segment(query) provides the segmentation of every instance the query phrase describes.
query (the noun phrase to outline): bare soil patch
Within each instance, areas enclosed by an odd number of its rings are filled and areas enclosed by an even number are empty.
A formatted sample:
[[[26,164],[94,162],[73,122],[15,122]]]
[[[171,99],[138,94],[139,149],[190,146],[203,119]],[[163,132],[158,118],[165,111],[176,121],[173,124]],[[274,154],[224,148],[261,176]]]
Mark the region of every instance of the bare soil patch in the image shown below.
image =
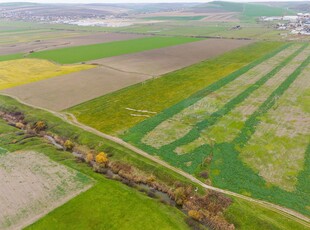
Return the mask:
[[[240,20],[238,18],[238,13],[230,12],[227,12],[223,13],[210,13],[206,15],[207,16],[200,21],[217,22],[239,22]]]
[[[101,59],[89,62],[112,67],[123,71],[144,73],[156,76],[160,75],[180,69],[202,61],[211,58],[215,57],[226,52],[252,43],[252,41],[246,40],[220,39],[208,39],[206,40],[169,47],[132,54],[128,54],[114,57]]]
[[[173,71],[216,56],[235,48],[246,45],[253,41],[218,39],[209,39],[202,41],[138,53],[125,55],[93,61],[90,63],[97,63],[101,65],[96,68],[76,73],[69,74],[55,78],[40,81],[0,91],[1,92],[14,96],[30,104],[53,110],[59,111],[87,101],[106,94],[143,81],[162,74]]]
[[[43,40],[38,40],[24,43],[20,43],[7,45],[0,45],[0,55],[12,54],[17,53],[28,53],[31,51],[37,51],[68,47],[72,46],[76,46],[92,44],[112,42],[115,41],[126,40],[144,37],[143,35],[132,34],[114,33],[109,33],[100,32],[92,34],[81,36],[62,38]]]
[[[100,66],[99,67],[92,69],[45,80],[24,85],[0,91],[1,92],[14,96],[30,104],[53,110],[59,111],[73,106],[100,96],[146,80],[152,76],[136,73],[128,73],[106,67]]]
[[[0,229],[20,229],[32,223],[55,208],[63,204],[81,192],[87,189],[91,186],[91,180],[86,182],[79,179],[79,172],[75,171],[57,163],[52,161],[47,157],[39,153],[27,151],[4,154],[0,158],[0,178],[1,182],[0,191]]]
[[[290,192],[295,190],[299,180],[299,174],[307,165],[305,157],[307,147],[309,143],[310,131],[310,114],[304,108],[304,104],[307,99],[306,95],[310,85],[309,77],[310,69],[308,65],[283,95],[277,100],[273,108],[266,113],[262,118],[253,135],[246,146],[242,149],[241,156],[244,162],[256,171],[268,182]]]

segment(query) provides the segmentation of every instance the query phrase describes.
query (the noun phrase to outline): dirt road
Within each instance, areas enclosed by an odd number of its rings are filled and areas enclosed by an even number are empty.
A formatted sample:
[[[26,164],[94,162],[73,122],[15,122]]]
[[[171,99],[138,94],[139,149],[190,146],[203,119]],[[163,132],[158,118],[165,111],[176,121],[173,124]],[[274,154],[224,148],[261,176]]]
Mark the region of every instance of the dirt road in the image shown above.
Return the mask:
[[[305,226],[310,228],[310,218],[299,213],[295,211],[272,203],[256,199],[251,198],[237,193],[207,185],[193,176],[177,168],[170,165],[164,161],[155,157],[132,145],[118,138],[101,132],[93,128],[78,122],[74,115],[67,113],[65,114],[45,109],[40,107],[34,106],[24,102],[17,98],[13,97],[17,101],[30,107],[31,107],[47,111],[62,119],[64,121],[82,129],[86,131],[94,134],[109,140],[133,151],[138,154],[155,162],[181,175],[204,188],[222,193],[228,195],[246,200],[252,202],[289,218]],[[12,97],[12,96],[1,94],[7,96]]]

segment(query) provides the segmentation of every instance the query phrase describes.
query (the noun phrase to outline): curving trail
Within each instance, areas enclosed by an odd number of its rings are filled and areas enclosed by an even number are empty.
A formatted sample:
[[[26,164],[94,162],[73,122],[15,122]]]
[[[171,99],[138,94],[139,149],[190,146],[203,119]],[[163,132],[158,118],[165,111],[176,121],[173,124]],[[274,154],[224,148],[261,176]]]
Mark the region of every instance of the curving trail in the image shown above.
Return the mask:
[[[170,165],[164,161],[156,157],[151,155],[144,151],[126,142],[121,139],[101,132],[93,128],[79,122],[73,114],[67,113],[62,113],[53,111],[40,107],[29,104],[22,101],[19,98],[8,95],[1,93],[0,95],[8,96],[15,99],[20,103],[28,106],[34,108],[44,110],[60,118],[64,121],[82,129],[111,141],[131,150],[136,153],[157,163],[181,175],[204,188],[222,193],[228,195],[246,200],[260,205],[270,210],[274,211],[303,225],[310,228],[310,218],[295,211],[272,203],[256,199],[233,192],[215,187],[206,184],[199,180],[193,176],[175,167]]]

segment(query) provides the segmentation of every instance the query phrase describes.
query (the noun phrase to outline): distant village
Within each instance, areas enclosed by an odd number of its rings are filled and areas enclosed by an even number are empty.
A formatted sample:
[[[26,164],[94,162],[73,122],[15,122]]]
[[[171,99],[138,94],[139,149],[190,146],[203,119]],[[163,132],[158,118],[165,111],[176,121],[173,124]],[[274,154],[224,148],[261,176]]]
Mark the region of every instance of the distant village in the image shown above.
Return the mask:
[[[297,15],[293,16],[272,17],[262,17],[261,16],[260,21],[270,22],[271,21],[275,21],[279,23],[275,24],[276,29],[281,30],[290,30],[291,34],[308,35],[310,36],[310,13],[298,13]]]

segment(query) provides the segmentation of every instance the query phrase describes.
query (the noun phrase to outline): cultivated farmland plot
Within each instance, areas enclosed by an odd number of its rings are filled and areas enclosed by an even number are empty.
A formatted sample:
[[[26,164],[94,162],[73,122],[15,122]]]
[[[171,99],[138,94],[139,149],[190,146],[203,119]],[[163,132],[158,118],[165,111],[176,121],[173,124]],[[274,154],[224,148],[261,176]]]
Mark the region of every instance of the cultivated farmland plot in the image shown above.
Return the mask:
[[[135,144],[148,152],[159,156],[171,164],[181,168],[186,171],[198,175],[202,171],[208,171],[210,182],[217,186],[255,197],[262,198],[297,210],[305,214],[310,214],[306,207],[310,200],[306,183],[306,172],[309,172],[308,147],[310,134],[309,125],[309,111],[306,100],[309,93],[309,77],[310,46],[306,44],[292,44],[252,66],[239,74],[233,74],[226,77],[225,81],[219,82],[205,89],[205,94],[200,93],[200,98],[196,94],[132,128],[124,137],[124,139]]]
[[[46,60],[34,59],[21,59],[17,60],[6,61],[0,62],[0,90],[1,90],[41,80],[58,76],[89,69],[94,68],[94,66],[90,65],[67,65],[61,66]]]
[[[308,104],[310,85],[309,77],[310,71],[310,66],[307,66],[301,73],[299,77],[293,82],[288,90],[280,97],[275,99],[275,106],[260,118],[261,122],[256,128],[255,132],[245,146],[241,150],[240,158],[245,162],[267,181],[280,187],[288,191],[292,191],[296,190],[296,186],[302,187],[308,181],[298,181],[299,173],[309,167],[306,161],[306,151],[309,144],[310,132],[310,113]],[[310,51],[307,55],[310,56]]]
[[[31,51],[37,51],[48,50],[57,48],[61,48],[75,46],[94,44],[100,43],[104,43],[116,41],[126,40],[145,37],[146,36],[134,34],[109,33],[93,33],[95,34],[77,35],[72,37],[56,38],[50,39],[46,39],[27,42],[17,43],[13,45],[0,45],[0,55],[14,54],[19,53],[28,53]]]
[[[101,66],[92,69],[45,80],[8,89],[1,91],[7,94],[12,95],[30,104],[58,111],[65,109],[100,96],[104,94],[112,92],[133,84],[144,81],[150,78],[150,76],[137,73],[129,73],[120,71],[106,67]]]
[[[284,45],[282,43],[274,42],[255,43],[226,53],[215,58],[211,58],[200,63],[167,74],[161,77],[153,79],[95,99],[67,110],[73,113],[80,121],[104,132],[114,135],[120,135],[129,128],[150,117],[151,117],[177,103],[185,99],[196,92],[220,80],[226,76],[256,60],[261,57],[266,55],[270,56],[270,53]],[[111,120],[109,114],[113,114],[114,118],[117,122]],[[137,112],[146,110],[154,113],[149,113]],[[94,121],[93,117],[101,117]],[[141,116],[133,116],[136,114]]]
[[[286,56],[291,54],[299,48],[299,46],[293,46],[280,52],[280,53],[259,65],[253,68],[233,81],[206,97],[198,101],[157,126],[154,130],[148,133],[142,140],[142,142],[153,147],[158,148],[171,143],[184,136],[192,130],[192,126],[208,118],[213,113],[225,106],[231,99],[235,97],[264,76],[283,61],[286,57]],[[173,135],[173,131],[175,131],[175,135]]]
[[[65,203],[73,197],[89,188],[92,184],[92,180],[78,172],[61,165],[52,161],[47,157],[40,153],[29,151],[20,151],[18,152],[8,153],[0,155],[0,178],[1,182],[0,191],[0,229],[20,229],[32,223],[55,208]]]
[[[145,81],[159,75],[182,68],[209,58],[211,58],[233,49],[253,43],[250,41],[245,41],[218,39],[209,39],[205,40],[169,47],[132,54],[123,55],[110,58],[96,60],[88,63],[95,63],[99,64],[96,68],[65,75],[60,77],[44,80],[18,87],[10,88],[1,92],[17,97],[22,100],[34,105],[54,110],[62,110],[90,100],[95,98],[121,89],[128,86]],[[89,65],[78,65],[82,68],[93,67]],[[221,48],[217,48],[220,44]],[[39,61],[44,63],[44,60]]]
[[[304,59],[310,55],[310,48],[306,49],[298,55],[289,63],[271,78],[267,81],[259,88],[255,91],[246,99],[226,115],[221,118],[217,123],[201,131],[201,137],[189,144],[183,147],[178,147],[178,153],[187,153],[198,147],[202,145],[207,141],[207,143],[211,144],[207,137],[212,137],[213,141],[217,143],[227,142],[231,142],[239,133],[245,122],[258,108],[268,97],[273,91],[276,88],[297,68]]]
[[[128,72],[133,72],[142,73],[154,76],[162,75],[188,66],[219,55],[229,51],[252,43],[253,41],[225,39],[207,39],[205,40],[174,46],[131,54],[124,55],[92,61],[89,63],[95,63]]]

